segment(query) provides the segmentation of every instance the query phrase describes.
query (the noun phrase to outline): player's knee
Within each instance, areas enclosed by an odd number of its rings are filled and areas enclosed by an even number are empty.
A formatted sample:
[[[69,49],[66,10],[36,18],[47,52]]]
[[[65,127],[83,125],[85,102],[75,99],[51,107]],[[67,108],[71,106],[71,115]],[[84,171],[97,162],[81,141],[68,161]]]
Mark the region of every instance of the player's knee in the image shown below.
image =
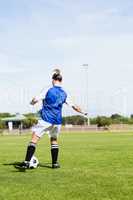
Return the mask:
[[[57,144],[58,142],[57,141],[57,137],[51,137],[50,141],[51,139],[51,144]]]
[[[35,143],[31,141],[32,142],[29,142],[28,146],[36,147],[36,143]]]
[[[34,133],[33,133],[31,142],[36,144],[40,138]]]

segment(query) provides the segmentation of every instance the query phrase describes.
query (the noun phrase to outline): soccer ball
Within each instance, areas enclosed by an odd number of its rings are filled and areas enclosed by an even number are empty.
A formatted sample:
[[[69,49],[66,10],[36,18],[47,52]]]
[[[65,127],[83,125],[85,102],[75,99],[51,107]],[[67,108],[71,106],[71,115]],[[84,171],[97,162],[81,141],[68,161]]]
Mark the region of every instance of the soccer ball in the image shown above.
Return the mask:
[[[38,159],[34,156],[33,156],[30,161],[29,166],[30,169],[34,169],[38,167],[39,163]]]

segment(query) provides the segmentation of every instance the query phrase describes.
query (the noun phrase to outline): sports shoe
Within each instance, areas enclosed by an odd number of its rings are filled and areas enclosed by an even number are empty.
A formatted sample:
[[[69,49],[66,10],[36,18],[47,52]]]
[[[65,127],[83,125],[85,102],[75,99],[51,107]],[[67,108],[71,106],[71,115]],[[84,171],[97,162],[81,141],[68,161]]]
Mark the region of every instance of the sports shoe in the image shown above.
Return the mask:
[[[61,168],[60,167],[59,163],[53,163],[52,166],[53,169],[57,168]]]
[[[16,169],[24,170],[29,169],[29,163],[24,161],[24,162],[21,163],[16,165],[15,166]]]

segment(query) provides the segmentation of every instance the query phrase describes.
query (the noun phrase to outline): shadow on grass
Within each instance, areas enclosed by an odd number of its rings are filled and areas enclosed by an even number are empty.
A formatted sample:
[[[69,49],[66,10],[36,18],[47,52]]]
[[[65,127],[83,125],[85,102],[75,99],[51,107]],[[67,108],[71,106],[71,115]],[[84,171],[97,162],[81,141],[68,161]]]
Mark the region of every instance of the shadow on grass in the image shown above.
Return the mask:
[[[39,163],[38,167],[45,168],[52,168],[51,165],[51,163]],[[10,163],[5,163],[2,165],[7,166],[15,166],[20,164],[22,162],[12,162]]]
[[[15,166],[20,164],[22,162],[13,162],[11,163],[5,163],[2,165],[7,166]]]
[[[51,163],[43,163],[45,164],[40,163],[39,166],[39,167],[46,168],[50,168],[51,170],[52,166],[51,168]]]
[[[18,165],[22,163],[20,162],[13,162],[9,163],[5,163],[2,165],[7,166],[15,166],[13,167],[17,170],[13,172],[26,172],[27,170],[31,170],[30,171],[35,169],[21,169],[18,167],[16,166],[20,166]],[[45,164],[39,163],[38,168],[47,168],[52,169],[51,164],[52,163],[43,163]]]
[[[22,162],[12,162],[10,163],[5,163],[2,165],[7,166],[13,166],[15,170],[16,171],[11,171],[14,172],[26,172],[26,170],[24,169],[18,169],[17,166]]]

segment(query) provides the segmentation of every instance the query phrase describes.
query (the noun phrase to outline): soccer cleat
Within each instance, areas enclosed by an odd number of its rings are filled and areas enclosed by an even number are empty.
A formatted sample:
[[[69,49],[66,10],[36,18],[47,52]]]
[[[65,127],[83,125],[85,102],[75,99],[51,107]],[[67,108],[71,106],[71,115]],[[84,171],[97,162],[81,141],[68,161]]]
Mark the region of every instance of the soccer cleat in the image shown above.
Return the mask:
[[[53,169],[60,168],[60,167],[59,163],[53,163],[52,166]]]
[[[15,165],[16,170],[17,169],[24,170],[29,169],[29,163],[24,161],[25,162],[19,163],[21,164]]]

